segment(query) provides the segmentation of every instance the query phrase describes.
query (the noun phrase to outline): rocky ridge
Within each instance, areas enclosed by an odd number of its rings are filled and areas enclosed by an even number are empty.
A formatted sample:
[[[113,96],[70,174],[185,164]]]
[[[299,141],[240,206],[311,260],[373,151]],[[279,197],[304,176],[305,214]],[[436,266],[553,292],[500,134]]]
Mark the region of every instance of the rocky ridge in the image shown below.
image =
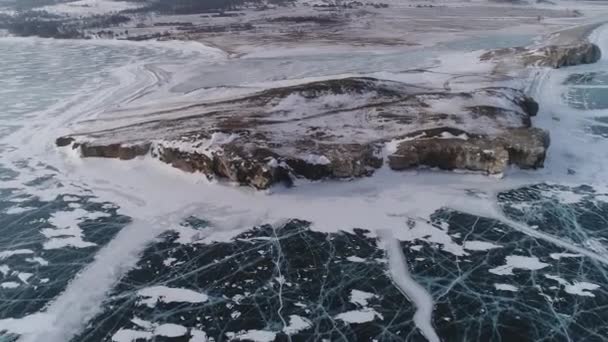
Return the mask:
[[[539,110],[537,103],[520,90],[506,87],[487,87],[465,92],[442,90],[411,84],[365,77],[352,77],[326,80],[270,89],[227,100],[200,103],[166,110],[144,113],[142,121],[102,130],[75,134],[58,138],[55,144],[77,149],[83,157],[117,158],[126,160],[148,155],[187,172],[201,172],[211,178],[219,178],[264,190],[277,183],[292,184],[295,179],[345,179],[368,176],[384,165],[398,171],[424,166],[449,170],[460,169],[495,174],[503,173],[511,164],[527,170],[543,166],[550,140],[547,132],[531,126],[531,119]],[[572,45],[502,49],[486,52],[480,59],[498,64],[514,61],[522,66],[546,66],[556,68],[597,61],[601,55],[598,47],[589,42]]]
[[[502,172],[511,164],[524,168],[542,167],[549,140],[548,135],[541,130],[530,127],[530,118],[539,111],[536,102],[517,89],[498,87],[483,88],[470,92],[452,92],[438,91],[398,82],[360,77],[328,80],[266,90],[240,98],[180,108],[163,114],[163,119],[59,138],[56,145],[77,148],[83,157],[99,157],[129,159],[148,154],[166,163],[188,172],[201,172],[211,177],[223,178],[263,190],[278,182],[290,183],[298,177],[313,180],[351,178],[370,175],[387,161],[392,170],[401,170],[422,166],[479,171],[493,174]]]
[[[483,61],[514,61],[525,67],[535,66],[536,67],[544,67],[559,68],[584,64],[589,64],[597,62],[601,57],[601,51],[597,45],[589,42],[582,42],[565,45],[551,45],[540,47],[521,47],[500,49],[489,51],[479,58]]]

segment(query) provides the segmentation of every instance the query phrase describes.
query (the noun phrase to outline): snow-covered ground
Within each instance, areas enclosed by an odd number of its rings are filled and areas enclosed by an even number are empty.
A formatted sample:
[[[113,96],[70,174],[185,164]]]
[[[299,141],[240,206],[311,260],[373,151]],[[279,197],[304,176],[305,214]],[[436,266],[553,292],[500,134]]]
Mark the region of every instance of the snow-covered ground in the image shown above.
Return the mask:
[[[385,324],[394,313],[375,302],[392,289],[399,288],[397,297],[410,299],[397,309],[416,308],[404,321],[415,321],[408,331],[419,329],[428,340],[435,340],[449,320],[470,324],[435,309],[452,293],[469,296],[451,306],[488,298],[490,304],[504,300],[511,308],[519,302],[545,309],[542,303],[570,303],[591,298],[603,302],[608,283],[587,278],[605,276],[608,263],[604,236],[575,220],[573,230],[556,230],[557,223],[536,226],[528,222],[535,214],[517,222],[503,211],[497,197],[501,191],[536,183],[552,182],[567,185],[592,184],[598,196],[562,190],[547,195],[567,208],[555,210],[564,221],[572,218],[568,208],[582,202],[599,208],[608,189],[605,179],[607,140],[588,135],[583,126],[602,111],[575,111],[562,102],[568,70],[537,72],[531,88],[542,108],[535,125],[551,130],[555,137],[546,169],[535,171],[510,170],[505,179],[428,170],[398,173],[382,168],[374,177],[348,182],[303,183],[292,189],[278,187],[264,193],[209,181],[199,174],[186,174],[147,157],[129,161],[97,159],[83,160],[54,145],[54,138],[89,125],[137,118],[149,105],[164,109],[193,103],[204,98],[225,98],[282,84],[296,84],[312,79],[361,74],[431,85],[451,84],[457,90],[488,82],[486,66],[477,63],[455,34],[448,37],[456,45],[420,53],[409,48],[356,55],[324,50],[328,44],[318,44],[317,56],[278,49],[241,59],[232,59],[219,49],[184,43],[52,42],[60,51],[47,48],[48,41],[12,38],[9,42],[27,44],[32,52],[25,60],[35,60],[35,49],[49,52],[39,57],[41,66],[53,65],[55,69],[43,74],[54,82],[48,89],[24,88],[31,64],[19,74],[7,76],[11,88],[33,89],[30,98],[2,92],[11,107],[5,111],[27,119],[4,118],[2,166],[16,170],[12,179],[2,180],[2,189],[20,189],[12,196],[38,199],[50,203],[63,193],[75,198],[92,197],[92,201],[114,203],[131,221],[98,251],[43,311],[0,319],[0,329],[23,335],[22,341],[66,341],[86,328],[87,322],[103,312],[103,302],[133,297],[138,308],[162,308],[166,304],[191,305],[200,312],[219,302],[223,309],[240,301],[213,296],[195,286],[179,288],[165,284],[199,273],[201,281],[220,276],[205,269],[241,253],[241,249],[224,259],[212,258],[201,265],[195,262],[212,243],[243,244],[248,251],[260,241],[268,243],[276,254],[264,266],[281,271],[280,239],[276,236],[232,239],[257,225],[268,224],[280,228],[288,218],[310,221],[312,231],[323,236],[306,248],[345,237],[356,228],[366,228],[365,237],[373,239],[388,228],[386,252],[369,259],[347,253],[364,252],[351,246],[340,252],[360,267],[378,263],[395,284],[391,287],[344,289],[344,303],[331,318],[342,322],[395,328]],[[157,282],[143,284],[132,293],[107,297],[119,280],[136,267],[145,250],[156,243],[166,231],[178,231],[181,244],[193,249],[179,259],[161,259],[171,270],[192,263],[192,268]],[[151,321],[180,315],[172,309],[149,319],[132,317],[109,333],[117,341],[158,336],[185,336],[186,332],[203,340],[207,337],[204,326]],[[38,235],[47,232],[49,241],[66,238],[79,243],[66,244],[53,252],[72,250],[87,239],[80,239],[83,214],[75,201],[60,197],[72,206],[54,211],[33,228]],[[320,305],[313,300],[296,315],[278,304],[275,324],[227,331],[227,338],[275,339],[276,334],[304,331],[314,324],[315,319],[305,311]],[[16,268],[9,258],[29,258],[43,268],[43,239],[37,251],[19,247],[25,240],[3,245],[1,271]],[[291,286],[277,273],[255,285],[259,291],[268,286],[277,292],[263,298],[283,298]],[[584,22],[581,18],[558,18],[546,26],[530,23],[530,36]],[[433,217],[442,207],[474,215],[474,220],[451,224]],[[19,270],[13,280],[3,281],[4,291],[46,282]],[[62,76],[78,67],[84,84],[71,92],[52,93],[56,88],[67,89]],[[189,215],[204,218],[210,226],[195,232],[178,227]],[[125,58],[108,66],[107,74],[96,74],[82,65],[96,67],[121,50]],[[53,95],[46,109],[24,113],[19,110]],[[335,272],[341,279],[357,273],[357,285],[368,284],[368,273]],[[496,35],[465,30],[489,47]],[[540,326],[545,320],[525,310],[516,313]],[[431,66],[436,73],[410,73],[408,68]],[[248,255],[246,261],[220,275],[227,278],[253,259]],[[465,313],[475,321],[489,317],[487,311]],[[494,232],[504,234],[493,240],[470,235]],[[448,281],[430,271],[456,273],[456,277]],[[606,49],[606,35],[600,31],[593,38]],[[552,324],[559,330],[566,314],[554,312],[559,321]],[[510,25],[521,22],[510,18],[500,34],[506,34]],[[95,81],[105,80],[109,73],[113,78],[100,89]],[[91,218],[104,219],[98,210],[90,210]],[[488,278],[490,289],[474,288]],[[524,81],[507,78],[503,81],[522,86]],[[482,233],[476,231],[479,222],[488,221]],[[10,55],[25,54],[26,49],[17,47]],[[567,316],[577,320],[581,313],[576,309]],[[68,66],[60,64],[70,56],[75,60]],[[506,309],[489,318],[493,319],[511,312]],[[231,318],[237,321],[239,313],[230,309]],[[591,302],[577,302],[569,306],[576,308]],[[124,306],[116,305],[107,311],[120,311]],[[214,316],[204,322],[209,326],[218,318]],[[172,250],[160,245],[158,254]],[[338,264],[339,259],[327,261],[326,265]],[[434,42],[445,39],[444,30]],[[574,71],[593,70],[588,65]],[[147,47],[154,51],[136,52]],[[316,272],[325,266],[318,262]]]
[[[75,1],[62,3],[41,7],[39,9],[47,11],[54,14],[66,15],[78,17],[79,16],[87,16],[107,14],[117,13],[129,9],[141,7],[140,3],[126,1],[106,0],[79,0]]]

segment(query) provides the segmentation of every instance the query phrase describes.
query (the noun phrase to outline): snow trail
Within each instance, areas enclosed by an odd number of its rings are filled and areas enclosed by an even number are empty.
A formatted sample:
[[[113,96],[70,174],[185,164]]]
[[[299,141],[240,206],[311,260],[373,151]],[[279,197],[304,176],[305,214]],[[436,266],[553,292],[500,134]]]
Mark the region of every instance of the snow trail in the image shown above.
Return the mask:
[[[398,240],[393,237],[391,232],[387,230],[382,230],[377,232],[384,245],[389,263],[389,273],[394,283],[402,292],[416,307],[416,312],[413,319],[417,327],[429,342],[438,342],[441,341],[432,324],[432,318],[434,301],[431,295],[419,284],[412,278],[408,270],[407,264]]]

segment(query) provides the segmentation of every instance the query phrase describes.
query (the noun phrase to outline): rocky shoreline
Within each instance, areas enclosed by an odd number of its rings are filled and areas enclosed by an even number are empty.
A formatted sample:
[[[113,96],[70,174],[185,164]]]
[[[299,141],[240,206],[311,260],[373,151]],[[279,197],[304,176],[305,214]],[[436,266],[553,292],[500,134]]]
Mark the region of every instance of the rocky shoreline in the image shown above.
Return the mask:
[[[456,91],[366,77],[351,77],[326,80],[273,88],[226,100],[197,103],[189,106],[148,113],[156,119],[91,132],[77,133],[57,138],[56,146],[77,149],[82,157],[97,157],[127,160],[142,156],[150,156],[186,172],[201,172],[209,178],[222,179],[258,189],[266,189],[278,183],[290,185],[296,180],[348,179],[369,176],[385,165],[396,171],[425,167],[482,172],[488,174],[501,174],[511,165],[524,169],[542,168],[550,142],[549,133],[531,126],[531,118],[538,113],[539,105],[521,90],[502,86],[492,86],[466,91]],[[495,69],[518,70],[534,67],[558,68],[595,62],[601,58],[601,51],[594,44],[583,42],[574,44],[498,49],[479,55],[480,62],[493,64]]]
[[[345,78],[272,89],[229,101],[200,104],[200,114],[166,120],[157,120],[102,131],[71,135],[57,139],[57,145],[78,149],[82,157],[102,157],[128,160],[143,155],[149,155],[186,172],[201,172],[212,178],[220,178],[261,189],[265,189],[277,183],[291,184],[294,179],[302,178],[311,180],[355,178],[371,175],[386,162],[392,170],[404,170],[422,166],[436,167],[449,170],[460,169],[496,174],[501,173],[511,164],[525,169],[542,167],[549,141],[548,133],[530,126],[530,118],[538,113],[538,104],[518,89],[500,87],[483,88],[472,92],[436,92],[403,83],[367,78]]]

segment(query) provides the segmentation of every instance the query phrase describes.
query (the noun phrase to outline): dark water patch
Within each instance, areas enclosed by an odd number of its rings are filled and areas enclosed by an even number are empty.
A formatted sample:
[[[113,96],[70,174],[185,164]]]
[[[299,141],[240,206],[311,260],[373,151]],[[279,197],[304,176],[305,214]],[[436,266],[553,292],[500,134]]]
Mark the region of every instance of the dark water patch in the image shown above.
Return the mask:
[[[567,79],[562,83],[565,85],[608,85],[608,72],[589,72],[587,73],[577,73],[569,75]]]
[[[113,238],[117,232],[129,222],[128,217],[117,214],[117,208],[109,203],[97,203],[93,198],[78,196],[58,196],[54,201],[45,201],[16,194],[7,190],[0,193],[0,319],[11,318],[19,318],[39,311],[62,292],[75,275],[92,261],[97,251]],[[48,249],[49,238],[42,233],[53,226],[49,221],[53,214],[80,210],[84,213],[103,213],[103,216],[92,219],[82,219],[78,226],[82,233],[82,240],[92,245],[84,248],[75,248],[71,246]]]
[[[387,277],[383,251],[377,247],[375,239],[367,236],[365,231],[359,230],[354,233],[328,234],[310,231],[306,222],[293,221],[282,227],[260,226],[240,235],[230,242],[201,245],[187,245],[176,243],[177,233],[166,234],[162,241],[150,246],[144,253],[136,269],[130,272],[113,290],[109,300],[104,305],[104,312],[93,320],[82,335],[76,337],[73,341],[108,341],[122,329],[151,332],[153,341],[165,341],[153,331],[155,326],[170,323],[186,327],[188,332],[174,341],[187,341],[195,331],[205,331],[206,335],[217,341],[225,340],[251,330],[259,330],[274,333],[277,341],[289,340],[284,330],[296,316],[308,323],[298,331],[290,333],[293,341],[348,340],[365,340],[398,341],[423,339],[412,323],[413,307]],[[137,291],[159,285],[195,291],[208,295],[209,299],[202,303],[158,303],[152,307],[142,304]],[[373,317],[358,324],[347,324],[338,316],[355,309]],[[351,303],[352,290],[364,291],[368,296],[366,305]],[[133,317],[153,323],[147,328]]]
[[[229,241],[203,245],[178,243],[179,233],[167,233],[144,252],[137,268],[127,274],[115,288],[103,306],[105,310],[90,322],[86,330],[72,341],[109,341],[119,333],[146,333],[151,341],[188,341],[194,334],[203,332],[214,341],[230,340],[250,331],[271,333],[270,341],[287,341],[290,337],[283,331],[296,316],[306,323],[302,329],[291,334],[291,341],[319,341],[323,339],[345,341],[426,341],[413,324],[414,307],[388,277],[384,253],[367,231],[332,234],[310,231],[306,222],[292,221],[282,227],[261,226],[246,232]],[[608,316],[604,309],[608,303],[608,269],[590,259],[575,255],[552,244],[530,237],[496,221],[446,209],[433,214],[431,224],[447,232],[454,243],[466,247],[462,255],[451,254],[440,245],[422,239],[401,243],[412,277],[431,293],[434,300],[433,324],[442,341],[601,341],[608,333]],[[204,301],[152,302],[141,293],[160,286],[190,291],[208,296]],[[510,200],[541,201],[545,196],[541,187],[535,192],[510,192]],[[183,330],[172,340],[159,335],[157,329],[174,323]],[[372,317],[360,323],[345,323],[339,315],[354,312]],[[594,193],[588,186],[572,190],[584,197]],[[362,303],[352,299],[356,290],[368,296]],[[415,227],[415,222],[404,223],[404,229]]]
[[[570,88],[564,96],[569,107],[581,110],[587,110],[608,109],[608,87],[606,88]]]
[[[599,117],[596,117],[592,119],[599,124],[596,125],[589,125],[585,128],[589,135],[590,134],[596,136],[604,138],[608,138],[608,117],[603,116]]]
[[[591,135],[603,138],[608,138],[608,126],[600,125],[591,125],[586,127],[586,131]]]
[[[411,264],[413,276],[429,290],[435,300],[434,324],[439,335],[445,341],[600,341],[608,334],[608,314],[604,313],[604,308],[608,301],[608,269],[586,258],[573,257],[554,259],[557,253],[565,252],[560,248],[525,235],[495,221],[456,211],[442,210],[434,214],[433,219],[438,224],[442,222],[449,224],[449,232],[454,240],[467,246],[466,241],[490,242],[500,247],[486,250],[468,250],[468,256],[455,257],[427,244],[419,251],[412,249],[410,243],[403,243],[405,256]],[[599,285],[598,289],[591,291],[591,296],[574,295],[566,292],[566,286],[551,278],[559,277],[570,284],[583,281]],[[515,267],[504,267],[513,256],[537,259],[542,267],[533,270]]]
[[[596,192],[591,186],[584,185],[576,187],[571,187],[559,185],[537,184],[504,192],[498,195],[498,200],[506,215],[513,219],[524,223],[534,228],[580,246],[584,247],[593,244],[605,245],[608,240],[608,195]]]
[[[594,120],[600,123],[607,124],[608,124],[608,117],[597,117],[595,118],[594,119]]]

